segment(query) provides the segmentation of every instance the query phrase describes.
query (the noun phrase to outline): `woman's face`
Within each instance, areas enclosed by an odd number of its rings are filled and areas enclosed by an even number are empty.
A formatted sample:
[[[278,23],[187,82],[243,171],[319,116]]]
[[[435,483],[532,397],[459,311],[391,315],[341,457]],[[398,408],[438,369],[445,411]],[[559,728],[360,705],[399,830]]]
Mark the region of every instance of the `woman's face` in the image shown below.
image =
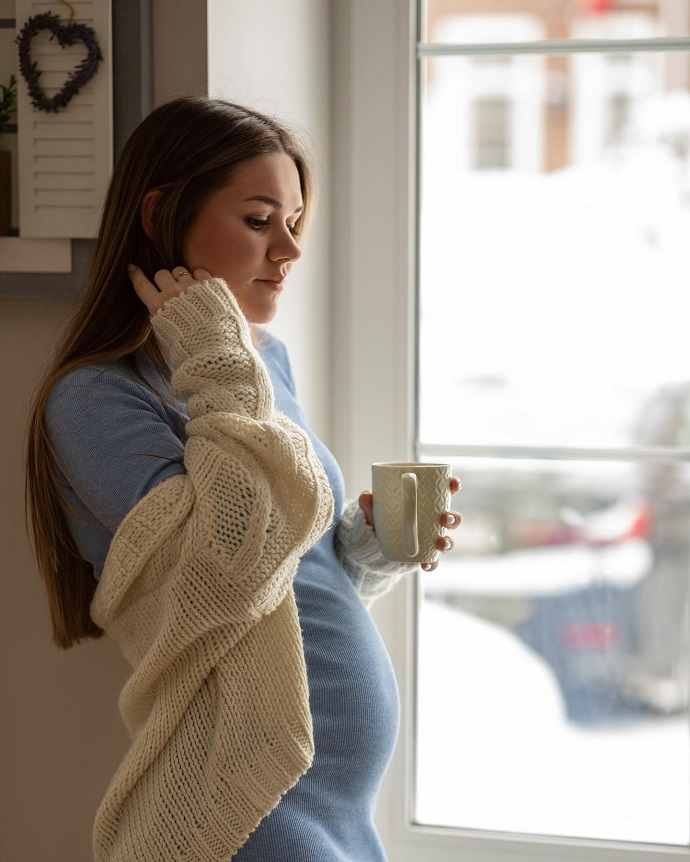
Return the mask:
[[[186,242],[185,263],[190,272],[200,267],[226,281],[250,323],[268,323],[277,312],[277,301],[292,265],[300,256],[301,252],[294,235],[294,227],[303,207],[299,175],[293,160],[285,154],[276,153],[247,161],[240,166],[229,182],[210,197],[192,223]]]

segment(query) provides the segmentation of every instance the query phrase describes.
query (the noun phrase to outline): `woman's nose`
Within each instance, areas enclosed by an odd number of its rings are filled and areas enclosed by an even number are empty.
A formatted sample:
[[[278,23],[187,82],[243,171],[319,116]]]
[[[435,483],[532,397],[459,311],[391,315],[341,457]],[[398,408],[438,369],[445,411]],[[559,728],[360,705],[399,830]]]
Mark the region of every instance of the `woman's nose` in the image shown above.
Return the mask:
[[[273,243],[269,250],[268,256],[271,261],[287,260],[293,262],[297,260],[301,257],[301,249],[292,235],[288,230],[285,237]]]

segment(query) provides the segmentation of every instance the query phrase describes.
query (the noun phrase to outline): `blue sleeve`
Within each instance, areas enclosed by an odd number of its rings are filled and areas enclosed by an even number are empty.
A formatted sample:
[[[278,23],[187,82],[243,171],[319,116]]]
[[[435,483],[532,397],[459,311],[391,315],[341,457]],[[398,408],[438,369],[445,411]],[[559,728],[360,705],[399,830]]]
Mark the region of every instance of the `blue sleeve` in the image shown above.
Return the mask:
[[[172,421],[166,421],[166,411],[154,394],[138,383],[111,371],[87,367],[65,376],[53,388],[46,407],[46,423],[56,462],[66,481],[90,513],[111,532],[115,531],[126,514],[155,486],[171,476],[185,472],[183,461],[183,444],[173,430]]]

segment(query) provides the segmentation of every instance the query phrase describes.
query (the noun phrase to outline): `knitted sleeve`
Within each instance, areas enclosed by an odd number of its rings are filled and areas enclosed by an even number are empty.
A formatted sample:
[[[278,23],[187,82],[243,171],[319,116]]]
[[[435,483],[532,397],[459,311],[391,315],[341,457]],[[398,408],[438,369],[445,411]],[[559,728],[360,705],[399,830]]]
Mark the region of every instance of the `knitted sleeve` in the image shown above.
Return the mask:
[[[357,500],[351,500],[346,503],[336,531],[335,542],[336,552],[343,567],[367,606],[394,587],[402,577],[414,570],[418,565],[388,561],[383,555],[374,530],[367,522]]]
[[[269,375],[252,344],[249,328],[232,294],[220,279],[211,279],[168,301],[152,321],[157,336],[169,350],[174,392],[187,403],[189,418],[184,456],[185,473],[167,479],[150,491],[122,521],[113,539],[92,606],[92,617],[119,645],[134,669],[120,696],[120,709],[133,741],[99,809],[93,831],[96,862],[226,862],[311,762],[313,743],[303,651],[292,583],[300,555],[326,531],[332,517],[333,501],[327,478],[305,432],[275,410]]]

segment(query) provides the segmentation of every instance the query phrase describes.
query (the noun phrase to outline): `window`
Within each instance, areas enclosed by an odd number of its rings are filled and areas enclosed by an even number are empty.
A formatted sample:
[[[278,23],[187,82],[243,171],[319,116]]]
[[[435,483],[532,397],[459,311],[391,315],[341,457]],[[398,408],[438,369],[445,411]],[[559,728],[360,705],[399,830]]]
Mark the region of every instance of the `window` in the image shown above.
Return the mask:
[[[446,41],[427,22],[457,14],[456,0],[430,0],[422,20],[400,0],[349,0],[334,7],[335,133],[334,224],[335,448],[351,490],[368,486],[370,462],[418,456],[451,459],[466,485],[459,506],[465,515],[456,559],[393,595],[374,611],[397,668],[403,703],[403,732],[377,816],[392,862],[447,862],[461,858],[523,862],[544,859],[628,862],[687,857],[689,759],[682,673],[687,671],[682,570],[686,550],[685,473],[688,457],[683,368],[689,366],[682,323],[687,319],[679,254],[687,235],[686,134],[688,3],[661,3],[651,33],[608,3],[501,2],[501,10],[543,29],[527,39],[519,29],[486,39],[476,29],[459,42]],[[491,140],[501,142],[503,164],[478,168],[475,103],[492,97],[512,106],[491,127]],[[647,667],[667,667],[663,674],[631,674],[629,637],[633,621]],[[649,530],[661,523],[670,565],[658,567]],[[595,17],[602,24],[599,48],[567,39],[591,39],[575,29]],[[420,93],[421,112],[414,109],[414,45],[418,43]],[[474,84],[453,88],[453,67]],[[467,3],[489,18],[493,2]],[[565,7],[579,10],[571,22],[557,19]],[[432,111],[432,96],[447,99],[444,111]],[[633,716],[629,698],[649,702]],[[671,619],[660,639],[654,620]],[[646,15],[653,4],[625,3]],[[416,200],[419,204],[418,256],[415,245]],[[418,257],[420,293],[412,288]],[[646,736],[630,755],[630,738]],[[645,784],[659,795],[650,807]],[[432,179],[445,195],[429,194]],[[620,804],[627,799],[640,824]]]
[[[412,820],[430,826],[490,832],[686,848],[690,845],[690,762],[688,706],[688,581],[690,577],[690,480],[686,420],[690,389],[684,250],[690,230],[690,207],[684,187],[690,163],[671,138],[690,141],[690,75],[672,64],[677,55],[628,38],[649,39],[663,28],[663,4],[648,3],[644,14],[619,14],[620,3],[583,4],[575,18],[566,4],[524,3],[530,14],[516,15],[522,3],[483,3],[481,16],[469,0],[445,0],[420,9],[419,90],[419,276],[417,453],[423,458],[451,460],[464,480],[464,523],[457,550],[436,575],[420,579],[417,613],[416,691]],[[467,164],[448,158],[448,140],[464,131],[448,109],[447,92],[475,102],[475,158]],[[573,36],[604,37],[607,49]],[[534,39],[529,43],[514,38],[520,28]],[[511,122],[511,111],[523,112],[522,122]],[[559,44],[542,38],[559,32]]]

